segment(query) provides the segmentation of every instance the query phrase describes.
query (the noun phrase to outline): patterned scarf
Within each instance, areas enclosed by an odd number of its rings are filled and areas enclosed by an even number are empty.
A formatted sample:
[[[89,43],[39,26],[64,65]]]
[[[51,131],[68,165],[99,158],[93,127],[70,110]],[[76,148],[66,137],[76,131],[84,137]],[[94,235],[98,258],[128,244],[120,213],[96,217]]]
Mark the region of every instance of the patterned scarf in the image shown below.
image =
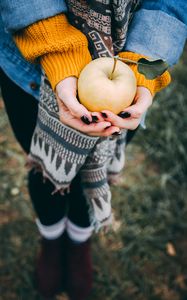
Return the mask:
[[[55,191],[63,193],[68,192],[72,179],[79,173],[84,194],[89,206],[90,221],[92,226],[97,230],[102,227],[111,224],[112,220],[111,203],[111,193],[109,185],[121,171],[124,165],[125,159],[125,154],[126,130],[124,130],[120,136],[107,138],[91,137],[69,127],[60,122],[58,114],[58,107],[55,96],[45,75],[42,79],[40,94],[40,100],[37,124],[33,135],[29,159],[32,166],[42,170],[44,177],[46,177],[55,185]],[[87,36],[89,43],[89,49],[92,55],[93,59],[99,57],[112,56],[122,50],[124,45],[129,21],[138,2],[133,0],[92,0],[88,1],[84,0],[66,0],[69,11],[69,20],[72,25],[79,29]]]

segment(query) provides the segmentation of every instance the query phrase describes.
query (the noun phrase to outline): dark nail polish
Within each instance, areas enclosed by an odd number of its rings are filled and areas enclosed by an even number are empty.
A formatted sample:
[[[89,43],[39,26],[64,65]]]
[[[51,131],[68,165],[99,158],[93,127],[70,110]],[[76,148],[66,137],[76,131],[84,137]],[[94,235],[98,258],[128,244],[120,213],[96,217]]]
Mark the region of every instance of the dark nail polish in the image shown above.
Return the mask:
[[[124,119],[124,118],[128,118],[132,115],[128,112],[120,112],[118,116]]]
[[[95,123],[98,121],[98,117],[96,116],[92,116],[92,122]]]
[[[117,132],[115,132],[111,135],[116,136],[121,135],[121,131]]]
[[[108,117],[106,113],[103,112],[101,113],[104,118],[107,118]]]
[[[86,116],[82,116],[81,119],[85,124],[89,125],[91,123],[87,117]]]

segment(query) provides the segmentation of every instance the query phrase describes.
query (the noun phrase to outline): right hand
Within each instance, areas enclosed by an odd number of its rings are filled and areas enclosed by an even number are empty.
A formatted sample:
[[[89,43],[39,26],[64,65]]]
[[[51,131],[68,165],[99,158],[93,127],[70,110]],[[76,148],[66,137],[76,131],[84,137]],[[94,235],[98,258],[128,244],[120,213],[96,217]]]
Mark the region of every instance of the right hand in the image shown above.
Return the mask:
[[[112,134],[120,131],[119,127],[112,126],[110,122],[104,120],[101,114],[97,112],[92,113],[87,110],[82,104],[80,104],[76,97],[77,93],[77,77],[68,77],[58,83],[56,87],[56,93],[57,101],[59,108],[59,116],[62,123],[86,134],[92,136],[104,136],[106,137],[112,135]],[[98,118],[97,122],[93,123],[92,118],[94,116]]]

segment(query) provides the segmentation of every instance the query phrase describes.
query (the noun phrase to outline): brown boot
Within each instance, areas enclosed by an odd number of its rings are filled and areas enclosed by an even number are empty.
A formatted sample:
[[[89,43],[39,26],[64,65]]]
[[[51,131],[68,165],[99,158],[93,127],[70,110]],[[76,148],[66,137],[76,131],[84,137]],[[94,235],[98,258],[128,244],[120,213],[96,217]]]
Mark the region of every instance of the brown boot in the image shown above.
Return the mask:
[[[63,289],[63,285],[65,274],[65,265],[64,267],[65,259],[65,255],[66,239],[64,233],[60,238],[52,240],[48,240],[42,237],[41,243],[41,247],[40,252],[37,258],[36,271],[36,283],[38,291],[46,298],[50,298],[54,296]]]
[[[90,293],[92,288],[92,270],[91,247],[91,241],[90,239],[85,242],[78,244],[75,243],[69,239],[68,241],[67,252],[67,267],[68,283],[67,281],[68,295],[69,295],[71,300],[86,300],[87,297]]]

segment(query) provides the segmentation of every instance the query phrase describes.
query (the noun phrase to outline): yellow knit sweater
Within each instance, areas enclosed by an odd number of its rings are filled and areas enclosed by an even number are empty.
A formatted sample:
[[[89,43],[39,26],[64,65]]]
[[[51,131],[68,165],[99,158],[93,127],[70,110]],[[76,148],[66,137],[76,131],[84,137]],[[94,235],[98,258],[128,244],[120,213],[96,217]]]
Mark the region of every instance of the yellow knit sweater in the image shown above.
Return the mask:
[[[88,42],[86,36],[77,29],[69,24],[67,18],[63,13],[37,22],[16,33],[14,37],[16,44],[26,59],[33,62],[38,58],[50,82],[53,89],[55,89],[57,83],[67,77],[72,76],[78,77],[83,67],[91,61],[91,56],[88,49]],[[137,80],[137,85],[147,87],[153,95],[161,89],[165,87],[169,84],[171,79],[168,71],[159,77],[153,80],[148,80],[141,74],[137,70],[137,65],[131,64],[129,65],[135,73]],[[130,52],[122,52],[118,55],[123,58],[127,58],[136,61],[140,58],[146,56]]]

